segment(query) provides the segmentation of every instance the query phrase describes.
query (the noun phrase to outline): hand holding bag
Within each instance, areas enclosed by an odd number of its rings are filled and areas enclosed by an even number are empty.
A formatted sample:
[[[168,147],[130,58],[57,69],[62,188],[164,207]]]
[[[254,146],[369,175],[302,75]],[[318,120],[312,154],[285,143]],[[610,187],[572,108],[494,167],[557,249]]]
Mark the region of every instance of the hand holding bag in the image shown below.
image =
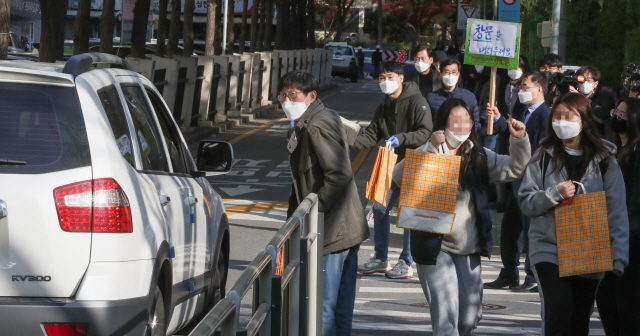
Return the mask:
[[[397,160],[397,154],[395,154],[390,142],[387,142],[385,147],[380,147],[370,180],[367,182],[366,193],[366,198],[377,204],[384,206],[387,206],[389,191],[391,187],[393,170]]]

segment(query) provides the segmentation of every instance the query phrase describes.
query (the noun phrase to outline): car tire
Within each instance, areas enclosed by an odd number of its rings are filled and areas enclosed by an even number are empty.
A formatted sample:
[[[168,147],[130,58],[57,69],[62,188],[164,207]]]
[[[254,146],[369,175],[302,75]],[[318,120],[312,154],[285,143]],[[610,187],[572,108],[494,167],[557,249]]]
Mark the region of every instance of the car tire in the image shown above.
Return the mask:
[[[162,293],[159,287],[157,285],[155,288],[154,299],[151,307],[149,321],[147,331],[147,336],[166,336],[166,319],[165,308]]]
[[[214,277],[213,282],[213,295],[216,296],[216,292],[219,292],[219,299],[225,298],[226,293],[226,285],[228,273],[228,270],[225,264],[226,257],[225,255],[225,251],[221,250],[216,264]],[[217,304],[217,300],[215,300],[213,305]]]

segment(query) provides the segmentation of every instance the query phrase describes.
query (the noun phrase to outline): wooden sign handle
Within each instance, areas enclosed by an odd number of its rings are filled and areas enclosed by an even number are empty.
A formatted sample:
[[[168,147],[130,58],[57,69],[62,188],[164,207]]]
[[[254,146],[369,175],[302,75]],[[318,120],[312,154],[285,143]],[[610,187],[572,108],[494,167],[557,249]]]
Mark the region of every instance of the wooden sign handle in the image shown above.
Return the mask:
[[[495,107],[496,87],[496,82],[497,68],[492,66],[491,71],[490,80],[490,84],[489,103],[491,107]],[[493,135],[493,117],[488,117],[487,134],[488,135]]]

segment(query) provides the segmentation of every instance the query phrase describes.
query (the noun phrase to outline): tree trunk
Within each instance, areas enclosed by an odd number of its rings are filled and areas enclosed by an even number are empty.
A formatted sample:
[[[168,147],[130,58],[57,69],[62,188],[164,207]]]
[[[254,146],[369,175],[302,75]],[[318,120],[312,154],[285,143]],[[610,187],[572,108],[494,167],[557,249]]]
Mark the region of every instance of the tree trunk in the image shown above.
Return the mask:
[[[384,0],[376,0],[378,1],[378,5],[377,9],[378,13],[377,12],[378,18],[378,39],[377,44],[382,46],[383,42],[383,10],[382,1]]]
[[[260,5],[260,11],[259,15],[260,19],[260,24],[259,24],[257,41],[256,50],[259,51],[264,51],[265,49],[265,41],[264,43],[266,32],[267,27],[266,22],[266,0],[261,0]]]
[[[258,20],[259,4],[259,0],[253,0],[252,11],[251,21],[250,42],[250,47],[249,51],[252,53],[256,51],[257,40],[258,30]]]
[[[131,56],[138,58],[145,58],[145,52],[148,18],[149,18],[150,0],[136,0],[133,12],[134,14],[134,18],[132,26],[131,45]]]
[[[158,28],[157,43],[155,55],[158,56],[164,56],[166,52],[167,26],[168,22],[167,17],[167,8],[170,0],[159,0],[159,11]]]
[[[215,25],[216,29],[214,39],[214,55],[221,55],[223,47],[222,45],[223,25],[224,24],[222,10],[223,5],[222,4],[222,0],[215,0],[216,7],[215,12]],[[208,1],[214,1],[210,0]]]
[[[53,63],[57,60],[63,60],[64,46],[64,25],[60,24],[65,20],[68,2],[67,1],[51,0],[40,0],[41,12],[47,14],[42,16],[41,23],[41,40],[39,52],[39,61],[44,62],[49,62]]]
[[[178,52],[178,43],[180,27],[181,5],[181,0],[172,0],[171,7],[171,19],[170,26],[169,35],[166,53],[166,57],[171,58]]]
[[[184,5],[184,13],[183,36],[183,48],[184,52],[183,55],[189,57],[193,54],[194,37],[193,32],[193,15],[195,8],[195,0],[185,0]]]
[[[307,0],[298,0],[297,13],[298,30],[297,43],[297,49],[306,49],[307,45]]]
[[[235,0],[228,0],[228,4],[227,13],[228,17],[227,28],[227,54],[233,54],[235,51],[234,41],[235,37],[234,24],[234,14]]]
[[[287,39],[289,43],[288,49],[293,50],[298,48],[298,43],[299,35],[298,37],[299,29],[299,24],[297,16],[297,12],[298,8],[297,4],[297,0],[291,0],[290,12],[289,21],[289,28],[287,32]]]
[[[114,24],[115,0],[103,0],[103,9],[100,18],[100,52],[105,53],[112,53],[113,40],[114,28]]]
[[[239,44],[239,53],[241,54],[245,52],[245,44],[247,40],[247,31],[248,5],[248,1],[250,0],[243,0],[243,10],[241,28]]]
[[[276,9],[278,16],[276,19],[276,39],[274,47],[275,50],[281,50],[285,48],[283,41],[283,36],[286,23],[285,19],[289,14],[285,12],[285,0],[278,0]]]
[[[308,0],[308,4],[307,9],[308,13],[307,32],[307,48],[312,49],[316,49],[315,28],[315,22],[316,24],[315,15],[315,5],[314,0]]]
[[[265,24],[265,34],[264,38],[263,47],[264,51],[271,51],[272,49],[271,42],[272,44],[273,21],[273,7],[274,5],[273,0],[262,0],[266,2],[266,10],[265,17],[266,17]]]
[[[74,25],[74,55],[81,54],[88,52],[89,44],[89,32],[90,16],[91,0],[79,0],[78,3],[77,14],[76,19]]]
[[[11,0],[0,0],[0,60],[6,60],[8,51],[10,36],[8,35],[10,31],[10,14]]]
[[[216,25],[217,21],[216,12],[218,8],[215,0],[207,0],[207,22],[206,26],[205,47],[205,55],[210,56],[215,54],[216,32]]]

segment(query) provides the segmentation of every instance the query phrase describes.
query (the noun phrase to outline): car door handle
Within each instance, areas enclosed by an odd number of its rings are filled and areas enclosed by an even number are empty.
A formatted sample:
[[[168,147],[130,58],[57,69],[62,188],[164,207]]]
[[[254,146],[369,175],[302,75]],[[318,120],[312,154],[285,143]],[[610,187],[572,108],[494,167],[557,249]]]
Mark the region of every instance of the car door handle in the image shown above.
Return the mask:
[[[190,206],[195,205],[198,201],[199,200],[195,197],[193,196],[189,196],[184,199],[185,205]]]
[[[171,200],[169,196],[163,195],[158,195],[159,199],[162,206],[167,205]]]

